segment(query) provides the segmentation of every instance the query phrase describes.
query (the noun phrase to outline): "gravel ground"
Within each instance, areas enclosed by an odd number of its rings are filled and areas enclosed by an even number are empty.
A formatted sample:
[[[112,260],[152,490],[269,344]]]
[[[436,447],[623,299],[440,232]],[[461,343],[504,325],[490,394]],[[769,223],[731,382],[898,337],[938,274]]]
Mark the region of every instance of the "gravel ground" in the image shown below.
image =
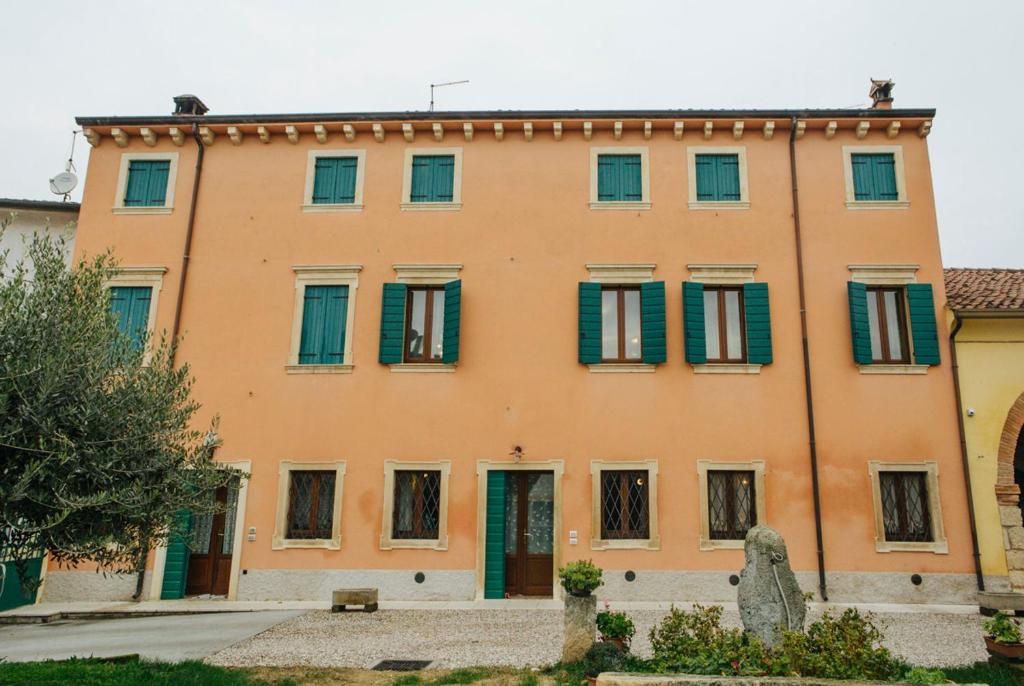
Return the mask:
[[[524,667],[548,664],[558,661],[562,639],[562,612],[557,610],[487,610],[382,610],[372,614],[314,611],[280,624],[211,656],[207,662],[227,666],[264,666],[371,667],[384,659],[429,659],[434,667],[450,668],[483,665]],[[879,613],[872,615],[886,637],[886,644],[897,656],[919,666],[957,666],[987,659],[979,615],[906,613]],[[650,645],[646,634],[666,613],[662,610],[628,610],[638,629],[632,648],[637,655],[650,656]],[[722,616],[726,625],[739,626],[738,611],[727,608]],[[809,622],[821,614],[811,610]]]

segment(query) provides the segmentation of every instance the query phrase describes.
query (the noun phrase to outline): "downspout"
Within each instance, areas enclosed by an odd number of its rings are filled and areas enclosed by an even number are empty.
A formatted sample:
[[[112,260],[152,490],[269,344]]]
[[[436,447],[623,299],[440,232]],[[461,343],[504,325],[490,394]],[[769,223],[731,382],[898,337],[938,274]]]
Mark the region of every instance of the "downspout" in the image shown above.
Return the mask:
[[[949,342],[952,370],[956,404],[957,418],[963,473],[966,490],[973,559],[977,585],[979,591],[985,591],[985,586],[981,564],[969,463],[969,457],[967,448],[957,356],[955,338],[962,327],[963,321],[956,310],[952,310],[954,319],[954,325],[950,333]]]
[[[791,120],[789,146],[789,155],[792,195],[793,219],[796,251],[799,300],[805,393],[808,429],[808,434],[816,540],[819,592],[822,601],[828,601],[826,580],[818,469],[816,438],[811,378],[811,370],[809,349],[803,260],[795,150],[797,119],[794,115]]]
[[[205,147],[199,134],[198,125],[194,123],[192,127],[192,134],[198,149],[195,167],[188,220],[176,301],[171,340],[170,362],[172,367],[175,361],[186,280],[189,265],[200,179],[202,174]],[[131,599],[137,601],[141,598],[144,584],[146,562],[149,552],[148,546],[141,551],[137,574],[136,589]]]

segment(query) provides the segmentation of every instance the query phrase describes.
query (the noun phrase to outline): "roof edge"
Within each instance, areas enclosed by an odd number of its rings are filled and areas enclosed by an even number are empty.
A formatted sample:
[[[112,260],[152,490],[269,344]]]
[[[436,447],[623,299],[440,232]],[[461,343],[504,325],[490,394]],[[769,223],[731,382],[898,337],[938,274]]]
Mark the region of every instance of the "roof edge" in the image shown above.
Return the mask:
[[[7,209],[40,210],[48,211],[79,212],[81,205],[79,202],[67,202],[52,200],[38,200],[26,199],[0,198],[0,208]]]

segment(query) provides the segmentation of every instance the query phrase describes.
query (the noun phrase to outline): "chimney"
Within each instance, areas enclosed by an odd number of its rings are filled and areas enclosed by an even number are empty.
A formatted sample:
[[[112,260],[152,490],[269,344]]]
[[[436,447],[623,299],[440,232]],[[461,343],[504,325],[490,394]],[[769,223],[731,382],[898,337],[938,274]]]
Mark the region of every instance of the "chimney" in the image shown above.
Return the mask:
[[[892,91],[895,85],[891,79],[883,79],[881,80],[871,79],[871,87],[869,94],[872,99],[872,109],[892,109],[893,98]]]
[[[183,94],[173,98],[175,106],[173,115],[180,116],[201,116],[207,113],[209,108],[196,96],[191,94]]]

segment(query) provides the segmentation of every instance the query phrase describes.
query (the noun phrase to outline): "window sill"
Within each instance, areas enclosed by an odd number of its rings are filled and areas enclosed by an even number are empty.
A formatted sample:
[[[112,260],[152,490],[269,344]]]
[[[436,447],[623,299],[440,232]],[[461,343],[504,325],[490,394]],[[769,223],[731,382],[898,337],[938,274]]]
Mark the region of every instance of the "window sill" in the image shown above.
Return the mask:
[[[171,214],[174,207],[158,206],[141,206],[139,207],[113,207],[112,212],[116,215],[152,215]]]
[[[699,549],[702,551],[725,550],[740,550],[744,549],[745,541],[737,539],[736,540],[712,539],[707,539],[702,537],[700,540]]]
[[[354,365],[350,364],[297,364],[284,366],[287,374],[347,374],[352,373]]]
[[[689,209],[694,210],[745,210],[750,208],[750,201],[690,201],[688,204]]]
[[[425,373],[453,373],[456,369],[457,364],[435,363],[401,363],[388,365],[392,373],[414,373],[418,372]]]
[[[645,550],[660,550],[660,538],[654,538],[650,539],[617,539],[611,540],[591,539],[591,550],[597,550],[628,549]]]
[[[591,210],[625,210],[629,211],[646,210],[651,210],[651,202],[619,201],[596,201],[588,203]]]
[[[909,202],[905,200],[897,200],[893,201],[846,201],[845,205],[847,209],[858,210],[895,209],[907,209],[909,206]]]
[[[273,541],[272,550],[298,549],[317,549],[340,550],[341,546],[341,537],[334,539],[278,539]]]
[[[937,554],[948,554],[948,541],[944,540],[933,542],[900,542],[880,541],[876,539],[875,544],[876,552],[882,553],[897,552],[921,552]]]
[[[462,206],[461,202],[404,202],[400,204],[401,211],[455,211],[460,210]]]
[[[598,364],[587,364],[588,368],[591,373],[654,373],[656,370],[656,365],[643,363],[602,363]]]
[[[748,375],[753,374],[759,374],[761,369],[762,365],[758,364],[734,363],[707,363],[692,365],[694,374],[744,374]]]
[[[380,550],[405,549],[415,549],[426,550],[447,551],[448,547],[447,540],[431,539],[426,540],[396,539],[381,539],[380,546]]]
[[[869,365],[859,365],[859,370],[861,374],[868,375],[922,375],[927,374],[929,365],[903,364],[871,364]]]
[[[301,206],[303,212],[312,213],[339,212],[357,212],[362,211],[364,206],[361,204],[348,203],[340,204],[325,204],[305,204]]]

